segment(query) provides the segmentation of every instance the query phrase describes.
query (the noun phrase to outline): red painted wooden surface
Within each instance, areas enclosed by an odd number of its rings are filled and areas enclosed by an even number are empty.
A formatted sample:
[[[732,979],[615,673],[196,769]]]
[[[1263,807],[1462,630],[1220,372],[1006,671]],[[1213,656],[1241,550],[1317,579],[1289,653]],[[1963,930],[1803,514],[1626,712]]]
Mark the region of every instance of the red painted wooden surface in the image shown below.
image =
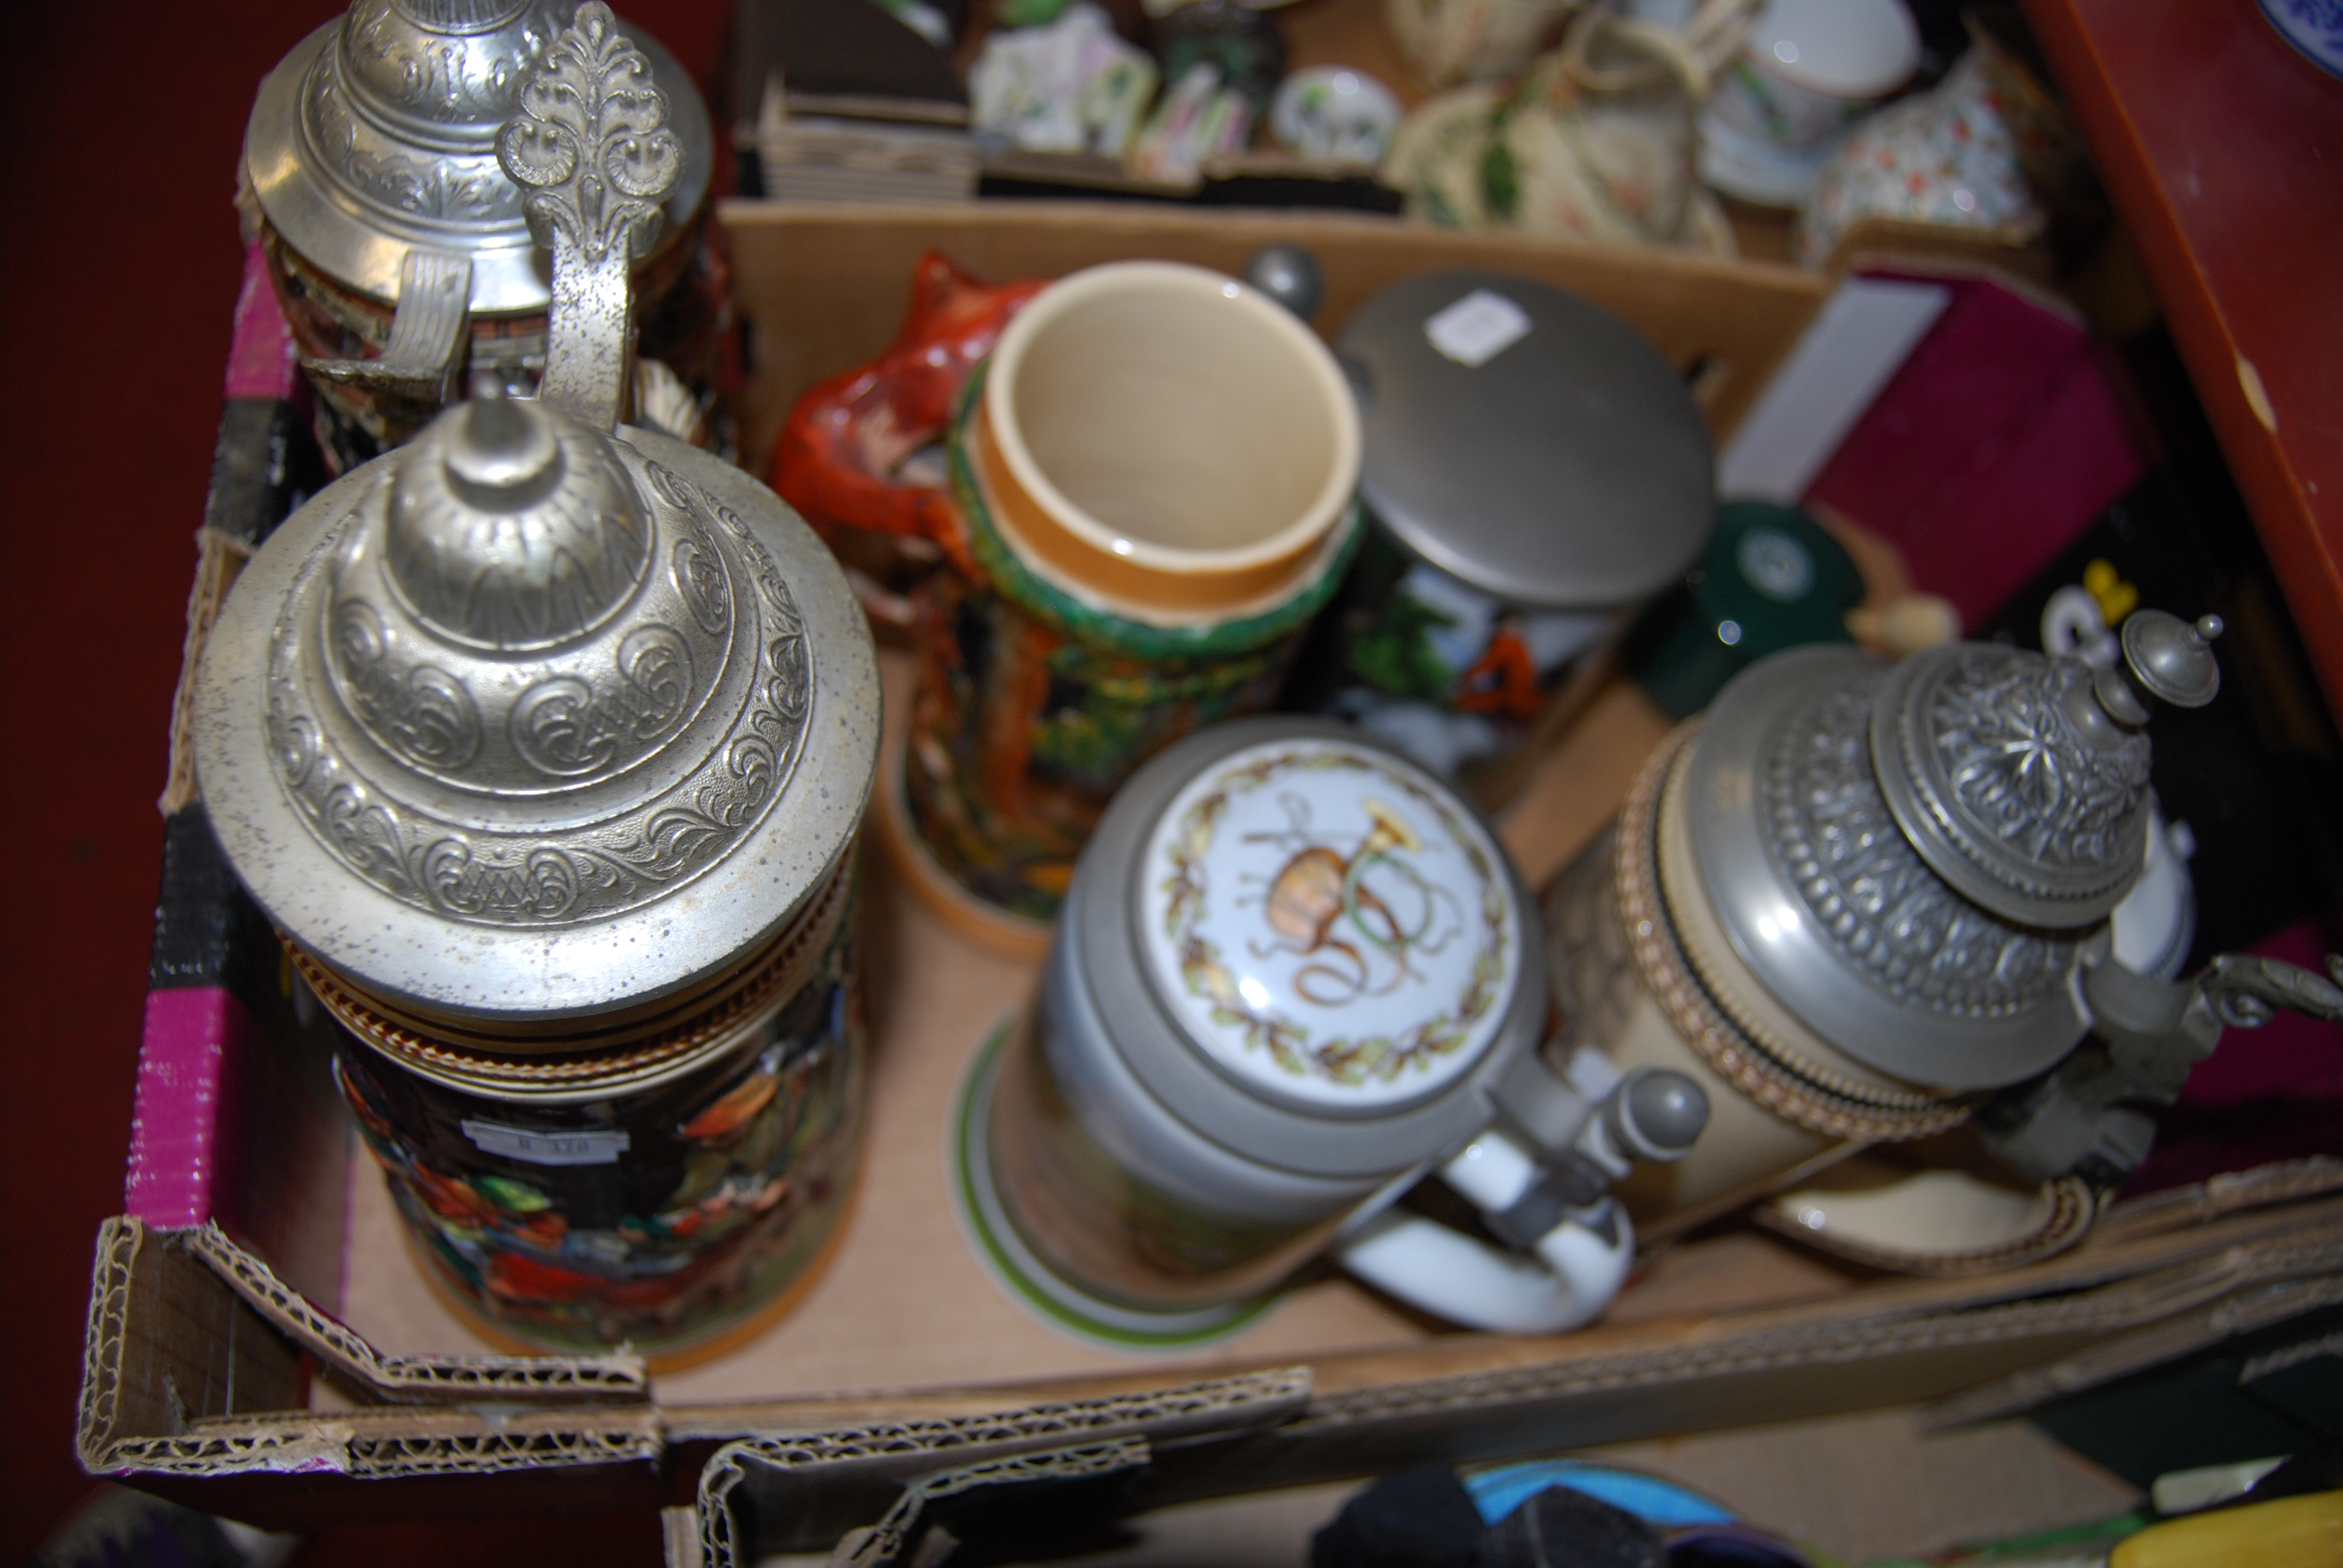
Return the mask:
[[[2025,7],[2123,221],[2131,234],[2316,664],[2330,707],[2343,714],[2343,84],[2300,57],[2264,20],[2253,0],[2026,0]]]

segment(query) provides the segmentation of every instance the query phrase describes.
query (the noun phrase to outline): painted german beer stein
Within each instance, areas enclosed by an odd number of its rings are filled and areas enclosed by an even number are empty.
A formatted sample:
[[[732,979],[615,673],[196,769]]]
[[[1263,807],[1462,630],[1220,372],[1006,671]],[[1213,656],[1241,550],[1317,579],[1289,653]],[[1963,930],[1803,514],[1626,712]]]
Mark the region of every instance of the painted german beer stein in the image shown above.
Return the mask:
[[[949,447],[964,570],[929,580],[915,636],[920,670],[894,809],[905,820],[914,879],[980,930],[1040,951],[1084,842],[1115,790],[1146,758],[1202,725],[1267,708],[1277,695],[1305,627],[1333,593],[1354,547],[1360,424],[1348,389],[1328,350],[1302,323],[1253,286],[1197,266],[1128,261],[1088,269],[1058,281],[1023,306],[968,384]]]
[[[220,844],[316,993],[347,1031],[336,1072],[436,1285],[487,1332],[562,1348],[628,1342],[657,1354],[705,1345],[782,1299],[834,1232],[853,1173],[864,1068],[854,946],[855,837],[877,762],[876,661],[861,612],[820,540],[753,478],[678,439],[617,423],[625,377],[631,235],[655,226],[683,158],[646,65],[595,3],[547,47],[497,150],[552,250],[555,305],[540,397],[470,400],[319,493],[256,552],[219,615],[199,672],[194,723],[200,783]]]
[[[462,388],[466,374],[526,396],[543,367],[553,286],[524,210],[528,192],[500,167],[495,143],[575,7],[574,0],[354,0],[347,13],[307,35],[263,82],[247,125],[244,174],[262,218],[262,238],[281,303],[321,401],[321,429],[330,459],[344,466],[407,438]],[[699,411],[691,396],[712,387],[724,289],[722,258],[703,246],[701,216],[714,161],[709,116],[687,71],[639,33],[631,41],[671,107],[668,133],[680,165],[662,205],[666,224],[637,231],[634,285],[644,319],[639,422],[688,437]],[[575,91],[582,80],[545,80],[540,92]]]
[[[2260,959],[2220,957],[2191,982],[2172,980],[2189,944],[2187,879],[2153,814],[2146,723],[2155,701],[2202,706],[2219,688],[2209,642],[2221,627],[2144,609],[2122,626],[2123,666],[2105,668],[1994,644],[1950,643],[1890,666],[1852,648],[1797,648],[1761,661],[1726,685],[1704,718],[1681,727],[1645,768],[1619,818],[1555,883],[1544,904],[1560,1024],[1556,1050],[1599,1049],[1621,1067],[1665,1066],[1695,1079],[1715,1108],[1710,1130],[1684,1161],[1637,1171],[1621,1192],[1641,1224],[1677,1226],[1785,1190],[1859,1149],[1926,1140],[1965,1125],[2024,1201],[2002,1201],[1960,1171],[1935,1171],[1865,1204],[1835,1200],[1846,1241],[1832,1234],[1834,1200],[1794,1205],[1794,1232],[1880,1265],[1945,1273],[2020,1262],[2080,1239],[2104,1191],[2139,1164],[2154,1134],[2143,1105],[2169,1101],[2224,1026],[2260,1023],[2276,1005],[2343,1017],[2343,991],[2315,974]]]
[[[1570,698],[1592,689],[1591,671],[1637,606],[1683,576],[1705,546],[1715,508],[1710,437],[1681,377],[1637,331],[1606,310],[1554,288],[1500,274],[1451,270],[1406,279],[1373,297],[1349,318],[1337,347],[1359,400],[1364,448],[1360,493],[1373,525],[1362,558],[1305,661],[1292,704],[1362,724],[1496,805],[1519,787],[1537,739],[1567,717]]]
[[[1548,1018],[1538,918],[1508,859],[1477,810],[1425,770],[1354,728],[1310,719],[1259,718],[1194,734],[1148,763],[1127,783],[1082,854],[1033,1005],[979,1056],[963,1091],[957,1163],[963,1214],[995,1276],[1042,1314],[1098,1340],[1144,1345],[1187,1343],[1241,1325],[1305,1261],[1330,1251],[1355,1273],[1410,1303],[1473,1327],[1542,1332],[1584,1323],[1608,1305],[1634,1254],[1633,1227],[1605,1191],[1634,1158],[1672,1160],[1692,1143],[1706,1113],[1696,1087],[1672,1070],[1622,1074],[1593,1052],[1550,1071],[1537,1051]],[[1480,1209],[1508,1251],[1390,1205],[1433,1171]]]

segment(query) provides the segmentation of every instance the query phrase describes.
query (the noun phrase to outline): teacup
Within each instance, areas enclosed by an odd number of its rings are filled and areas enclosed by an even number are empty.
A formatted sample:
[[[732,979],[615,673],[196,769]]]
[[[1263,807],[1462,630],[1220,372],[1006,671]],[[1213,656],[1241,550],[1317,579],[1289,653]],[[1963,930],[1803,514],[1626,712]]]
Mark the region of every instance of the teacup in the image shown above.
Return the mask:
[[[1701,117],[1701,176],[1707,185],[1761,206],[1796,206],[1811,187],[1823,161],[1841,132],[1907,81],[1919,62],[1919,32],[1902,0],[1769,0],[1751,24],[1739,54],[1722,74]]]
[[[1039,950],[1083,844],[1115,789],[1147,758],[1201,725],[1266,708],[1276,695],[1302,632],[1332,592],[1353,549],[1361,431],[1351,392],[1331,354],[1298,318],[1251,286],[1197,266],[1126,261],[1078,272],[1043,291],[1014,318],[964,393],[949,448],[967,569],[929,581],[915,637],[920,666],[900,787],[914,876],[985,933]]]

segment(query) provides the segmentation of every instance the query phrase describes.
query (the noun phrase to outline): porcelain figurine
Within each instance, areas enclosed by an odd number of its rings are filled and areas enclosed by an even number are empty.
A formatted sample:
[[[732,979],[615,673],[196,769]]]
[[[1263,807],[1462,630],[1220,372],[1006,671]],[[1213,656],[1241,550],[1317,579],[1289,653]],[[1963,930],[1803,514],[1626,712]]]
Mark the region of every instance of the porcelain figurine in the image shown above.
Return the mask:
[[[687,160],[647,65],[601,4],[585,4],[538,57],[495,150],[551,256],[553,308],[539,397],[480,397],[318,493],[253,556],[212,630],[197,678],[194,726],[198,778],[212,822],[233,869],[283,935],[296,969],[347,1033],[336,1072],[437,1285],[486,1336],[562,1348],[630,1343],[659,1357],[701,1351],[783,1302],[834,1233],[850,1182],[860,1121],[863,1035],[854,960],[855,839],[876,763],[879,696],[870,633],[839,569],[812,533],[756,481],[692,446],[617,421],[627,387],[631,267]]]

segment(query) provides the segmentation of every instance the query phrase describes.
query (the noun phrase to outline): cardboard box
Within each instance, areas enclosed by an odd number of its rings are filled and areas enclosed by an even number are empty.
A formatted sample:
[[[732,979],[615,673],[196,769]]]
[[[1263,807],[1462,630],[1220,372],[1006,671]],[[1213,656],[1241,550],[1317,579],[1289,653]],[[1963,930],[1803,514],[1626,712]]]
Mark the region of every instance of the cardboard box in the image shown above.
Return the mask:
[[[126,1210],[99,1232],[78,1440],[88,1470],[274,1529],[402,1516],[632,1504],[669,1507],[674,1560],[737,1563],[862,1530],[857,1561],[880,1562],[932,1522],[1044,1487],[1071,1506],[1119,1509],[1372,1473],[1429,1458],[1475,1460],[1961,1394],[1995,1409],[2097,1368],[2172,1354],[2343,1294],[2343,1165],[2280,1168],[2116,1213],[2081,1250],[2026,1270],[1961,1282],[1860,1279],[1755,1233],[1730,1233],[1671,1247],[1596,1329],[1543,1340],[1442,1332],[1332,1273],[1300,1281],[1281,1307],[1213,1351],[1134,1360],[1060,1339],[993,1289],[956,1231],[944,1183],[946,1130],[961,1065],[1031,985],[1032,968],[969,945],[872,866],[868,954],[875,1027],[868,1156],[842,1246],[787,1320],[716,1361],[654,1380],[632,1355],[510,1357],[483,1345],[433,1295],[321,1070],[332,1031],[220,859],[190,779],[176,769]],[[1569,286],[1620,310],[1688,372],[1721,432],[1741,416],[1821,300],[1819,281],[1787,270],[1312,216],[1212,217],[1132,208],[850,209],[730,207],[739,307],[755,325],[759,376],[743,410],[750,453],[761,453],[799,388],[875,353],[895,332],[915,259],[931,246],[994,276],[1052,274],[1113,256],[1165,256],[1232,270],[1271,238],[1309,244],[1327,274],[1326,330],[1382,283],[1433,266],[1497,266]],[[265,454],[297,436],[297,388],[264,283],[240,307],[237,365],[189,628],[191,658],[236,567],[293,498]],[[1534,882],[1552,873],[1606,818],[1663,723],[1628,688],[1613,688],[1551,751],[1503,827]],[[900,715],[907,665],[890,657],[890,715]]]

